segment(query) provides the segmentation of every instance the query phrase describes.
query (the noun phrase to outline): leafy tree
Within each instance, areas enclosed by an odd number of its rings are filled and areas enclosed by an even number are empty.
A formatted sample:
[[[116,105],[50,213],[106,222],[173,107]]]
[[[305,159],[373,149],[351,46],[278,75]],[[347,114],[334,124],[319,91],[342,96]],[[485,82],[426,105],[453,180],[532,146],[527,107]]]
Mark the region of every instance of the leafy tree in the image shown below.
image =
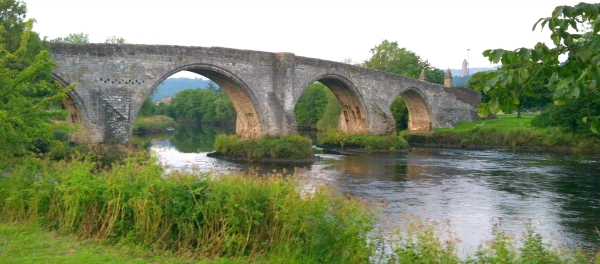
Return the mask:
[[[113,36],[109,37],[107,37],[104,43],[113,44],[126,44],[128,43],[124,38]],[[87,43],[86,41],[85,43]]]
[[[50,40],[52,42],[57,42],[72,43],[85,44],[90,43],[89,40],[89,34],[81,33],[71,33],[64,37],[60,37]]]
[[[408,124],[409,114],[408,109],[402,97],[398,96],[399,97],[396,97],[391,106],[390,109],[394,118],[396,121],[396,131],[400,131],[405,130],[408,128]]]
[[[21,46],[22,36],[26,28],[26,23],[25,19],[27,9],[25,3],[19,0],[0,0],[0,27],[2,27],[1,36],[6,50],[10,52],[14,52]],[[4,66],[14,69],[22,69],[28,66],[35,60],[35,56],[45,49],[44,43],[36,32],[30,31],[25,53],[20,56],[18,60],[10,62]]]
[[[583,121],[581,117],[587,115],[588,107],[592,115],[600,115],[600,91],[596,91],[594,95],[589,97],[590,101],[584,100],[569,100],[561,105],[552,105],[545,110],[539,115],[534,118],[531,122],[532,126],[543,127],[551,126],[560,128],[565,131],[576,133],[585,134],[591,133],[588,125]]]
[[[219,92],[220,91],[220,87],[215,84],[214,82],[210,81],[206,84],[206,89],[214,92],[215,94]]]
[[[316,128],[317,123],[324,113],[328,103],[327,92],[330,89],[321,83],[316,82],[310,85],[302,94],[298,100],[294,112],[296,119],[298,125],[307,127]]]
[[[14,69],[8,66],[13,65],[17,62],[24,62],[23,58],[27,53],[27,48],[32,35],[33,20],[28,20],[25,25],[19,48],[13,52],[6,49],[6,42],[2,39],[0,43],[0,85],[0,141],[1,146],[0,151],[0,163],[5,162],[12,157],[18,156],[30,153],[36,142],[52,142],[53,131],[58,126],[49,119],[54,116],[54,112],[47,111],[51,104],[66,98],[68,90],[74,86],[64,87],[48,79],[55,65],[51,59],[48,50],[42,50],[31,63],[26,65],[21,69]],[[46,96],[38,96],[42,93]]]
[[[338,99],[332,91],[326,88],[325,93],[326,91],[327,104],[324,111],[322,115],[317,123],[318,130],[326,130],[330,128],[337,128],[339,123],[339,119],[342,111],[341,105]]]
[[[236,118],[236,112],[232,102],[224,91],[219,91],[216,95],[213,91],[202,89],[186,89],[179,92],[172,98],[170,106],[168,108],[169,112],[167,114],[177,120],[183,121],[205,123],[228,123],[235,122]],[[162,107],[159,105],[156,112],[158,115]]]
[[[363,66],[369,68],[397,74],[413,78],[418,78],[422,70],[425,69],[426,79],[430,82],[439,84],[443,84],[445,73],[440,69],[431,66],[427,60],[423,60],[413,52],[399,47],[397,42],[390,42],[387,40],[384,41],[370,50],[372,57],[363,63]]]
[[[152,101],[151,96],[148,96],[143,103],[138,113],[138,117],[148,117],[154,115],[154,114],[156,107],[155,103]]]
[[[479,106],[478,110],[479,116],[486,116],[490,111],[496,113],[500,110],[508,111],[517,109],[520,102],[519,95],[524,94],[531,95],[535,93],[534,89],[536,85],[543,85],[547,82],[547,86],[553,94],[554,103],[561,106],[568,100],[582,100],[587,103],[596,99],[600,77],[599,63],[600,57],[600,21],[598,17],[600,13],[600,4],[580,3],[574,6],[557,6],[551,16],[539,19],[533,26],[534,31],[539,24],[543,30],[546,26],[550,31],[550,38],[556,47],[550,48],[544,43],[538,43],[532,48],[521,48],[514,50],[497,49],[484,51],[483,55],[494,63],[501,62],[505,67],[490,74],[485,84],[477,86],[476,89],[484,92],[491,97],[490,101]],[[600,117],[592,114],[591,104],[588,105],[584,119],[593,132],[600,133]],[[567,60],[562,63],[558,60],[560,55],[567,55]]]
[[[465,86],[467,88],[477,90],[475,87],[479,86],[486,83],[487,81],[488,73],[490,72],[486,71],[482,71],[474,74],[471,77],[467,82]],[[482,102],[485,103],[489,102],[490,98],[488,95],[483,92],[481,92],[482,96]]]

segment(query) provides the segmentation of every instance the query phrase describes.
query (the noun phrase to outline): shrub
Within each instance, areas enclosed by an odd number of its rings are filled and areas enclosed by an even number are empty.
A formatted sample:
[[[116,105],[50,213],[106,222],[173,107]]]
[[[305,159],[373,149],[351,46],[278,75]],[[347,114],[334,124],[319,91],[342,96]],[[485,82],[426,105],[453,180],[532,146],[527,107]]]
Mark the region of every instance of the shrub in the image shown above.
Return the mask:
[[[366,207],[364,203],[336,193],[326,187],[317,187],[311,194],[302,194],[298,178],[273,175],[258,177],[254,175],[195,175],[191,173],[173,173],[165,176],[162,168],[147,152],[130,155],[111,168],[94,174],[95,163],[88,156],[80,156],[68,161],[53,162],[30,158],[13,170],[8,178],[0,177],[0,220],[7,222],[34,220],[44,226],[65,233],[73,233],[83,237],[127,244],[142,244],[155,249],[181,253],[191,256],[213,258],[221,257],[250,259],[265,255],[283,256],[279,262],[314,263],[367,263],[374,247],[366,238],[377,220],[375,211]]]
[[[319,146],[326,147],[356,148],[363,148],[369,150],[387,150],[394,151],[397,149],[404,149],[408,148],[408,142],[402,137],[395,134],[382,136],[368,135],[351,135],[341,132],[336,129],[331,129],[318,134],[318,142]]]
[[[216,137],[215,148],[216,153],[235,158],[254,159],[272,158],[273,159],[301,159],[308,158],[313,156],[312,141],[306,137],[298,135],[288,135],[280,138],[268,137],[261,139],[243,139],[238,135],[220,135]]]
[[[173,118],[167,116],[161,115],[149,117],[143,117],[137,118],[134,124],[133,131],[141,133],[150,133],[163,132],[166,128],[171,127],[175,127],[178,125]]]

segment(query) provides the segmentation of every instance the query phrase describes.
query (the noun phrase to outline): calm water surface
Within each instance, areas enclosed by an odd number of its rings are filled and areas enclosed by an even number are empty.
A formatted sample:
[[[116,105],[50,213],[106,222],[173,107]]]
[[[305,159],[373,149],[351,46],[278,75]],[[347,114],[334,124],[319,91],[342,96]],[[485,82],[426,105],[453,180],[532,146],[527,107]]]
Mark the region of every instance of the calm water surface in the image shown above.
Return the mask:
[[[343,192],[372,201],[387,201],[383,214],[391,216],[392,224],[402,225],[404,217],[411,215],[440,222],[450,221],[451,229],[462,242],[460,246],[462,252],[473,252],[480,243],[490,239],[493,225],[501,220],[507,232],[519,236],[524,229],[523,224],[530,218],[537,231],[554,243],[573,247],[600,248],[600,234],[595,230],[600,228],[600,158],[549,154],[517,153],[494,150],[486,151],[474,151],[443,149],[413,149],[410,153],[388,154],[361,154],[351,155],[317,154],[324,159],[307,166],[303,173],[312,177],[325,179],[336,186]],[[173,134],[141,139],[151,141],[151,149],[156,152],[161,161],[175,169],[184,169],[193,166],[202,171],[242,171],[254,167],[264,172],[287,170],[292,171],[296,165],[254,164],[229,162],[211,158],[205,155],[213,149],[215,133],[233,133],[232,130],[210,128],[182,128]]]

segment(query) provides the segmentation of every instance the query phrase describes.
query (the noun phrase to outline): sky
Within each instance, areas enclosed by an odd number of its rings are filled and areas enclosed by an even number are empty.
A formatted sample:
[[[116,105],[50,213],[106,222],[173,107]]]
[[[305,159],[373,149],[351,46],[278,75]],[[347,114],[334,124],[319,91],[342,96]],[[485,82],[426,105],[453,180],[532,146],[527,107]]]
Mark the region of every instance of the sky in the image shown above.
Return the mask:
[[[385,40],[394,41],[428,61],[433,67],[458,69],[462,67],[463,60],[468,59],[472,68],[493,66],[481,55],[485,49],[532,47],[538,42],[545,42],[552,47],[548,30],[532,30],[533,24],[540,18],[549,16],[557,5],[575,5],[580,1],[566,0],[447,0],[360,0],[305,0],[301,1],[285,0],[258,1],[242,0],[77,0],[24,0],[28,9],[28,18],[37,19],[33,30],[51,39],[79,32],[88,33],[91,42],[103,42],[109,36],[121,37],[133,44],[157,44],[210,47],[214,46],[272,52],[290,52],[297,55],[335,61],[350,59],[355,63],[364,61],[370,57],[370,50]]]

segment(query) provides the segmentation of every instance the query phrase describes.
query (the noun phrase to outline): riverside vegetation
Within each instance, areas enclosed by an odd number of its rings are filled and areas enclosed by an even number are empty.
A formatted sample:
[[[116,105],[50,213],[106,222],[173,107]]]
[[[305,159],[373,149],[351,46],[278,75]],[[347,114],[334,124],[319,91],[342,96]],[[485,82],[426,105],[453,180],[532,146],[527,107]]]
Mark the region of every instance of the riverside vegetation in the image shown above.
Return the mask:
[[[574,133],[557,127],[536,127],[537,121],[545,116],[529,114],[522,114],[522,118],[517,118],[515,114],[499,115],[498,119],[481,120],[474,122],[462,122],[452,129],[437,129],[433,132],[411,133],[404,132],[400,134],[413,146],[473,148],[477,149],[490,148],[506,148],[515,150],[523,149],[565,152],[581,152],[596,153],[600,145],[600,135],[589,132]]]
[[[29,261],[48,261],[52,260],[77,261],[78,254],[49,252],[45,247],[57,247],[75,240],[95,248],[89,255],[90,259],[104,259],[115,250],[125,256],[111,261],[118,262],[130,258],[146,260],[184,262],[194,258],[209,262],[308,263],[600,263],[600,255],[586,254],[582,249],[570,250],[553,247],[541,238],[530,225],[525,225],[523,240],[506,234],[499,223],[493,231],[493,239],[482,245],[474,254],[459,258],[457,247],[459,241],[440,231],[440,224],[407,219],[405,229],[378,227],[378,206],[340,194],[326,184],[315,183],[314,177],[306,178],[299,176],[239,174],[229,175],[201,174],[190,172],[172,172],[166,175],[163,167],[148,152],[133,152],[108,167],[100,167],[89,156],[75,155],[69,160],[53,161],[31,157],[25,159],[0,181],[0,259],[12,260],[11,253],[39,251],[36,255],[17,253],[14,260]],[[24,237],[50,237],[61,242],[56,245],[37,242],[32,245]]]

